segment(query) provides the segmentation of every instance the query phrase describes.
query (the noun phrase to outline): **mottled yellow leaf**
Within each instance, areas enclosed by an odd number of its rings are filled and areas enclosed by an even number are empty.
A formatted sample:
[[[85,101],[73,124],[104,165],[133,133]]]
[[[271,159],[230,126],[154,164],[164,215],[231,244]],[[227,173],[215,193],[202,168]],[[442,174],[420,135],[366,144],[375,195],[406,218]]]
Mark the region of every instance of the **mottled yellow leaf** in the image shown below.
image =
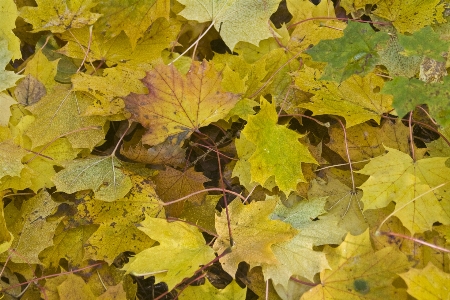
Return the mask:
[[[20,51],[20,41],[14,34],[12,30],[16,27],[15,23],[18,16],[17,8],[14,0],[3,0],[0,6],[0,40],[7,40],[8,49],[12,54],[12,59],[19,59],[23,56]]]
[[[143,138],[143,143],[151,145],[159,144],[169,137],[179,134],[180,141],[188,137],[194,131],[226,116],[230,110],[238,100],[238,95],[226,92],[221,88],[222,73],[216,71],[208,62],[204,61],[202,63],[194,62],[188,74],[184,76],[173,66],[157,65],[143,80],[150,93],[146,95],[131,94],[125,98],[126,109],[133,114],[132,119],[142,124],[148,131]]]
[[[190,286],[181,293],[178,298],[181,300],[202,299],[207,300],[246,300],[247,287],[241,288],[234,280],[223,289],[216,289],[207,279],[204,284],[199,286]]]
[[[84,26],[93,24],[102,15],[94,13],[90,13],[90,9],[97,5],[91,0],[66,0],[56,1],[36,0],[37,7],[25,6],[20,11],[20,16],[25,19],[28,23],[32,24],[34,32],[49,30],[55,32],[60,33],[73,28],[79,28]]]
[[[215,242],[213,248],[220,254],[231,247],[231,252],[220,259],[223,269],[232,276],[234,277],[239,263],[243,261],[247,262],[252,267],[259,266],[263,264],[276,264],[277,260],[272,249],[273,245],[291,240],[295,235],[298,232],[288,224],[278,220],[272,220],[268,217],[272,212],[277,202],[272,200],[253,202],[248,205],[243,205],[240,199],[235,199],[228,207],[233,242],[231,246],[227,217],[224,209],[220,215],[216,217],[216,230],[219,236]]]

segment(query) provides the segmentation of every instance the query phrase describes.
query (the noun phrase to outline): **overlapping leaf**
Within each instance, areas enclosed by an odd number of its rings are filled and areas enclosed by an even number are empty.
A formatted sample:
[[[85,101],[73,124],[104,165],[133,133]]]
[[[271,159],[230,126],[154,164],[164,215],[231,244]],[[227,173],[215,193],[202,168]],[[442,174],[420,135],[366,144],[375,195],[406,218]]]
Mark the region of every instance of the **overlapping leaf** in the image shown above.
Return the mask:
[[[143,95],[132,94],[125,98],[126,109],[133,114],[133,119],[139,122],[149,130],[143,137],[143,143],[151,145],[155,145],[174,135],[179,135],[179,143],[198,129],[224,117],[238,100],[238,95],[223,91],[221,85],[222,73],[218,72],[205,60],[202,63],[194,62],[190,70],[186,76],[182,75],[174,66],[167,66],[160,64],[148,73],[143,82],[149,90],[149,94]]]
[[[361,200],[364,204],[364,210],[386,207],[393,200],[396,204],[396,208],[399,208],[395,214],[402,222],[405,227],[412,232],[423,232],[430,229],[433,223],[438,221],[444,224],[450,224],[450,199],[446,188],[434,190],[432,189],[441,184],[450,182],[449,168],[444,164],[448,157],[443,157],[427,158],[415,161],[407,154],[392,148],[385,147],[389,152],[384,155],[371,160],[359,173],[371,176],[360,188],[365,192]]]
[[[275,181],[281,190],[287,194],[296,189],[297,183],[305,181],[300,167],[302,163],[317,163],[306,147],[298,141],[301,135],[281,125],[277,125],[278,117],[274,105],[262,99],[261,110],[256,116],[249,116],[248,123],[242,132],[250,143],[256,146],[254,151],[248,160],[250,167],[251,181],[256,182],[262,185],[272,176],[275,176]]]
[[[187,19],[205,22],[212,21],[217,31],[220,31],[221,36],[229,48],[233,50],[239,41],[244,41],[252,43],[256,45],[262,40],[271,37],[272,35],[269,29],[268,21],[270,16],[276,11],[279,1],[277,0],[260,1],[254,0],[209,0],[201,2],[190,0],[180,0],[179,2],[185,6],[184,10],[179,14]]]
[[[137,276],[146,276],[151,275],[155,276],[157,282],[164,281],[170,290],[179,282],[185,278],[193,275],[200,265],[203,265],[214,259],[214,252],[210,247],[206,245],[203,237],[196,227],[180,222],[170,223],[163,219],[149,218],[140,223],[143,226],[138,228],[153,239],[159,241],[160,245],[149,248],[141,252],[131,259],[129,263],[124,266],[127,273],[131,273]],[[165,259],[160,258],[165,257]]]
[[[220,259],[223,269],[234,277],[239,263],[245,261],[253,267],[264,264],[276,264],[277,261],[272,249],[272,245],[291,240],[297,231],[289,225],[279,220],[270,220],[269,216],[276,204],[275,200],[255,202],[245,206],[239,199],[235,199],[228,207],[230,218],[234,221],[229,225],[233,234],[232,239],[232,245],[229,234],[227,218],[224,210],[220,216],[216,216],[216,230],[219,236],[215,242],[213,247],[218,253],[222,253],[231,247],[231,252]]]

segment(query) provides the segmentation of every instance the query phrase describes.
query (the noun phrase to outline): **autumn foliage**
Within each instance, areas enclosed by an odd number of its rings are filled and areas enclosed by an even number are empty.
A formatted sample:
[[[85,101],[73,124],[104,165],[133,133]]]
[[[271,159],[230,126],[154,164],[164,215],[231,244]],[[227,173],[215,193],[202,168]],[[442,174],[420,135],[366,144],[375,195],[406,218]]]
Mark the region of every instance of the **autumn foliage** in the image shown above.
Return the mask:
[[[450,41],[450,2],[442,0],[124,0],[1,0],[0,7],[0,192],[3,198],[0,216],[0,286],[4,299],[245,299],[449,299],[450,197],[450,80],[447,72]]]

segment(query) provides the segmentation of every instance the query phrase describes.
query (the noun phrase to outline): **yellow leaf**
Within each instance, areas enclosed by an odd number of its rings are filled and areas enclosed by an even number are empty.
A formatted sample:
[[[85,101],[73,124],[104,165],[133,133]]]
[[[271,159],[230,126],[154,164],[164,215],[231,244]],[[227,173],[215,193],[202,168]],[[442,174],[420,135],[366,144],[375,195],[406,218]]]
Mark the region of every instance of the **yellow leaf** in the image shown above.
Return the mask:
[[[407,283],[408,287],[407,293],[409,294],[417,299],[437,300],[448,299],[450,298],[450,291],[448,288],[448,283],[450,279],[450,274],[444,272],[430,263],[422,270],[412,268],[406,273],[399,274],[402,278]]]
[[[143,81],[149,91],[149,95],[140,95],[132,94],[125,98],[126,109],[133,114],[132,119],[142,124],[148,131],[143,138],[143,143],[151,145],[159,144],[169,137],[179,134],[180,142],[201,127],[206,126],[225,117],[238,100],[238,95],[224,92],[221,86],[222,72],[216,72],[208,62],[204,61],[202,63],[194,62],[188,74],[184,76],[173,66],[158,65],[146,75]]]
[[[189,0],[180,0],[179,2],[185,6],[184,10],[178,14],[190,20],[195,20],[201,23],[210,21],[214,21],[214,26],[230,49],[233,50],[239,41],[245,41],[257,45],[262,40],[273,36],[270,32],[268,22],[270,17],[277,9],[279,2],[278,0],[259,1],[251,0],[243,0],[239,1],[233,0],[209,0],[201,2]]]
[[[15,23],[18,16],[17,8],[14,0],[2,0],[2,4],[0,6],[0,40],[7,40],[8,49],[12,54],[12,59],[19,59],[23,56],[20,51],[20,41],[14,34],[12,30],[16,27]]]
[[[196,286],[189,286],[179,294],[179,299],[182,300],[200,299],[207,300],[246,300],[247,286],[243,290],[234,280],[223,289],[216,289],[207,279],[204,285]]]
[[[91,149],[104,139],[104,133],[102,128],[106,121],[106,118],[101,116],[83,116],[85,109],[93,102],[87,95],[70,91],[67,86],[61,85],[57,85],[55,88],[34,105],[28,107],[35,117],[35,121],[29,126],[25,133],[31,140],[34,147],[44,145],[66,134],[67,138],[71,143],[74,148],[86,148]]]
[[[376,252],[372,250],[368,229],[366,232],[358,236],[354,236],[348,235],[343,243],[337,248],[326,246],[324,251],[327,255],[331,270],[321,271],[319,284],[303,295],[302,300],[323,299],[346,299],[350,300],[357,299],[396,299],[402,294],[402,290],[397,290],[393,288],[392,283],[396,278],[398,273],[408,269],[411,265],[406,256],[394,248],[388,247]]]
[[[122,30],[125,32],[130,39],[132,48],[136,46],[138,40],[143,36],[147,30],[157,19],[162,17],[168,20],[170,9],[170,0],[129,0],[125,1],[121,0],[111,0],[107,2],[99,1],[97,0],[97,5],[94,10],[102,15],[97,24],[100,28],[101,31],[105,31],[105,33],[108,38],[116,36],[120,34]]]
[[[305,66],[304,71],[299,72],[295,80],[297,86],[304,91],[314,94],[309,103],[302,103],[298,106],[312,110],[315,115],[331,114],[344,117],[346,121],[346,127],[350,127],[372,119],[379,123],[382,114],[391,111],[392,97],[378,92],[384,85],[384,80],[380,77],[372,73],[370,73],[364,77],[353,75],[340,84],[330,81],[318,80],[321,75],[318,70]]]
[[[198,228],[182,222],[176,222],[170,223],[162,219],[148,218],[141,223],[142,227],[137,227],[151,238],[160,242],[158,246],[151,247],[139,253],[124,266],[124,270],[136,276],[155,276],[156,282],[164,281],[167,285],[169,290],[173,289],[176,284],[180,282],[185,278],[191,276],[203,265],[214,259],[214,252],[210,247],[206,245],[203,237]]]
[[[272,212],[277,202],[272,200],[253,202],[248,205],[243,205],[239,199],[235,199],[228,207],[233,242],[230,246],[230,240],[227,217],[224,210],[222,212],[220,216],[216,216],[216,230],[219,236],[215,242],[213,247],[219,254],[224,252],[231,246],[231,252],[220,259],[223,269],[232,276],[235,276],[239,263],[244,261],[250,264],[250,268],[264,264],[276,264],[277,260],[272,249],[273,245],[291,240],[295,235],[298,232],[288,224],[278,220],[272,220],[268,217]]]
[[[25,68],[24,75],[31,75],[45,85],[45,89],[49,90],[56,84],[55,77],[57,73],[57,68],[59,59],[54,60],[50,62],[45,55],[40,50],[35,53],[33,57],[27,64]]]
[[[8,44],[6,40],[0,40],[0,92],[14,86],[16,81],[24,76],[18,75],[11,71],[8,71],[4,70],[5,66],[8,65],[12,57],[12,53],[8,50]]]
[[[450,181],[450,170],[444,165],[448,157],[425,158],[414,162],[411,157],[407,154],[391,148],[385,147],[389,152],[385,155],[374,158],[358,173],[368,175],[371,177],[359,187],[365,192],[361,200],[364,204],[364,209],[375,209],[385,207],[393,200],[396,204],[396,209],[401,208],[395,214],[402,222],[405,227],[413,234],[416,232],[423,232],[431,229],[433,223],[438,221],[444,224],[450,224],[450,217],[447,212],[450,210],[450,197],[446,187],[432,191],[431,189],[443,183]],[[427,192],[429,192],[413,202],[410,202],[418,196]]]
[[[49,30],[53,32],[60,33],[73,28],[79,28],[84,26],[93,24],[102,15],[94,13],[90,13],[90,9],[97,5],[91,0],[62,0],[57,2],[44,0],[36,0],[37,7],[25,6],[20,11],[20,16],[33,26],[34,32]]]
[[[446,23],[445,19],[443,18],[444,8],[444,3],[439,4],[441,0],[381,0],[376,3],[376,9],[373,14],[391,21],[397,30],[401,33],[407,32],[412,33],[428,25],[435,23]]]

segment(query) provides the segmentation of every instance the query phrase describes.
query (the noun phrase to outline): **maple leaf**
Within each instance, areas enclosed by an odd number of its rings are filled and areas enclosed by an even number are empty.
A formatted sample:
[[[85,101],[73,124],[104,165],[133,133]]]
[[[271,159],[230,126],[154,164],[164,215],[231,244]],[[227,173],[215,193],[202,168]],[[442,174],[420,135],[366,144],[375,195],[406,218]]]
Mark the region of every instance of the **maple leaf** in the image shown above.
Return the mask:
[[[139,276],[155,276],[156,282],[164,281],[170,290],[178,283],[182,281],[185,277],[191,277],[200,266],[205,264],[214,259],[214,252],[210,247],[206,245],[203,237],[196,227],[190,225],[182,222],[176,222],[170,223],[162,219],[148,218],[141,223],[142,227],[137,227],[143,232],[153,239],[161,243],[157,246],[151,247],[139,253],[126,264],[123,269],[132,274]]]
[[[17,8],[15,2],[12,0],[7,0],[3,1],[0,7],[0,18],[1,22],[0,33],[0,40],[7,40],[8,49],[12,54],[12,59],[20,59],[22,56],[20,50],[20,41],[14,34],[12,30],[16,27],[15,23],[18,16]]]
[[[164,212],[160,205],[160,201],[149,178],[154,173],[148,169],[140,168],[134,168],[132,173],[128,170],[123,169],[126,174],[131,173],[129,176],[133,185],[130,191],[126,197],[110,202],[105,202],[86,196],[81,200],[79,200],[73,220],[74,223],[83,224],[99,224],[97,230],[90,235],[85,243],[81,245],[83,248],[83,260],[90,259],[103,260],[111,264],[119,254],[126,251],[130,251],[137,253],[147,248],[154,243],[146,234],[136,228],[135,223],[141,222],[146,217],[164,216]]]
[[[0,111],[0,126],[8,126],[9,120],[12,115],[11,111],[10,110],[11,105],[16,104],[16,101],[10,96],[5,93],[1,92],[3,93],[0,93],[0,106],[4,108],[4,109]]]
[[[308,103],[300,103],[298,106],[312,110],[315,115],[329,114],[338,115],[344,117],[346,121],[346,127],[351,127],[369,120],[374,119],[378,124],[382,114],[391,111],[392,98],[377,92],[384,84],[384,80],[375,74],[371,73],[363,77],[357,75],[353,75],[340,84],[322,80],[318,80],[320,75],[320,71],[305,66],[303,71],[299,72],[295,78],[295,82],[298,87],[304,91],[314,94]]]
[[[178,14],[190,20],[195,20],[201,23],[210,21],[214,22],[214,26],[228,47],[232,50],[239,41],[245,41],[257,45],[261,40],[272,37],[268,23],[270,17],[277,9],[280,0],[269,0],[265,1],[249,0],[229,0],[225,1],[219,0],[209,0],[201,2],[189,0],[178,0],[186,7]]]
[[[397,39],[399,39],[397,35],[391,35],[386,47],[378,52],[380,57],[379,63],[387,68],[389,72],[390,76],[405,76],[410,78],[415,76],[419,70],[420,64],[422,60],[422,57],[413,55],[409,56],[405,56],[401,54],[404,49]]]
[[[278,220],[270,220],[269,216],[276,204],[274,200],[254,202],[248,205],[244,205],[238,200],[234,200],[228,207],[229,214],[231,221],[230,225],[233,239],[233,244],[231,247],[231,253],[220,259],[223,269],[232,276],[234,277],[239,263],[243,261],[247,262],[252,267],[264,264],[276,264],[277,261],[272,249],[272,245],[290,240],[294,237],[297,231],[287,224]],[[212,247],[220,254],[230,247],[230,238],[228,228],[227,215],[223,212],[220,216],[216,216],[216,230],[219,236]]]
[[[362,192],[352,193],[351,188],[331,175],[327,175],[327,183],[319,177],[311,181],[311,187],[308,192],[308,198],[327,197],[326,209],[328,213],[318,217],[325,223],[318,223],[321,224],[330,224],[331,229],[335,227],[348,232],[354,235],[360,235],[368,226],[364,216],[361,214],[361,204],[359,203],[362,196]],[[321,234],[326,237],[326,232]],[[340,230],[336,230],[338,233]]]
[[[97,199],[105,201],[112,201],[124,197],[130,190],[132,186],[131,179],[125,175],[122,169],[124,164],[114,156],[107,156],[105,157],[96,157],[74,160],[64,164],[65,169],[59,172],[53,177],[53,181],[58,190],[67,193],[73,193],[77,191],[90,189],[94,191]]]
[[[14,235],[8,230],[5,218],[4,212],[4,208],[2,206],[0,209],[0,254],[8,250],[12,244],[12,243],[14,239]],[[4,198],[4,194],[6,194],[6,192],[2,192]]]
[[[56,289],[59,299],[68,299],[67,295],[77,295],[81,299],[97,299],[90,288],[83,279],[79,276],[73,274],[69,274],[65,279],[64,277],[62,282],[58,284]]]
[[[14,72],[9,71],[5,71],[4,68],[10,61],[12,57],[12,53],[7,49],[9,43],[5,40],[0,40],[0,91],[2,91],[9,88],[14,86],[16,81],[21,78],[23,77],[23,76],[15,74]]]
[[[90,9],[97,5],[91,0],[78,0],[70,1],[64,0],[56,2],[44,0],[36,0],[37,7],[24,6],[20,11],[20,16],[33,26],[34,32],[49,30],[55,33],[60,33],[73,28],[78,28],[95,23],[101,14],[91,13]]]
[[[359,187],[365,192],[361,200],[364,204],[364,210],[381,208],[387,206],[391,201],[395,201],[397,207],[403,207],[393,215],[398,217],[406,228],[412,233],[417,232],[422,232],[431,229],[433,223],[438,221],[444,224],[450,224],[450,217],[448,212],[450,211],[450,199],[446,190],[438,190],[428,193],[417,199],[413,203],[408,203],[414,198],[432,189],[434,186],[450,181],[449,170],[445,165],[445,161],[449,158],[443,157],[427,158],[415,161],[408,155],[402,152],[392,148],[385,147],[389,152],[386,154],[373,159],[361,170],[357,172],[371,177]]]
[[[415,78],[410,79],[402,77],[397,77],[393,80],[386,83],[381,92],[387,94],[393,95],[394,99],[392,104],[399,116],[403,116],[408,112],[415,109],[416,106],[422,104],[427,104],[431,113],[441,125],[446,126],[450,124],[450,119],[448,116],[450,112],[450,108],[448,102],[448,98],[450,94],[450,78],[444,77],[443,82],[427,83],[424,82]]]
[[[440,39],[440,35],[434,32],[430,26],[427,26],[418,31],[415,32],[411,35],[398,35],[398,41],[400,45],[404,48],[403,54],[407,56],[415,55],[420,56],[425,56],[433,59],[439,61],[445,61],[443,54],[447,53],[449,46],[449,42]]]
[[[216,72],[210,64],[203,60],[202,64],[194,61],[188,74],[184,76],[173,66],[157,65],[143,80],[150,93],[146,95],[131,94],[125,98],[126,109],[132,113],[132,119],[142,124],[149,131],[142,137],[143,143],[151,145],[159,144],[169,137],[180,134],[180,141],[188,137],[194,131],[213,122],[217,121],[225,116],[238,100],[238,95],[223,91],[220,85],[222,76],[221,72]]]
[[[139,134],[135,134],[130,142],[125,142],[121,148],[120,153],[133,161],[145,164],[162,165],[168,165],[176,167],[180,167],[185,165],[186,158],[186,149],[180,147],[180,146],[175,139],[168,138],[164,142],[149,148],[142,144],[142,136],[141,132]]]
[[[278,120],[278,116],[275,108],[275,104],[271,104],[265,100],[262,100],[261,107],[261,111],[255,116],[249,116],[247,124],[242,132],[245,136],[247,140],[255,145],[255,150],[248,160],[250,164],[251,181],[257,182],[262,185],[272,176],[275,176],[275,182],[284,193],[288,194],[296,189],[298,182],[305,182],[301,168],[301,163],[317,163],[309,152],[307,148],[298,141],[301,135],[281,125],[277,125]]]
[[[0,172],[0,179],[6,176],[19,176],[24,166],[21,162],[22,159],[28,152],[12,142],[11,140],[7,141],[0,142],[0,162],[3,166]]]
[[[62,221],[54,232],[53,245],[43,250],[39,254],[39,258],[43,265],[49,268],[57,268],[61,257],[65,258],[70,266],[79,266],[81,265],[85,254],[84,245],[92,234],[98,229],[98,225],[93,225],[79,226],[72,228],[65,228],[64,224]]]
[[[181,198],[199,190],[203,190],[205,181],[206,182],[210,180],[200,172],[196,172],[193,167],[188,169],[183,172],[177,170],[170,167],[166,167],[166,170],[158,172],[158,174],[153,178],[156,185],[156,191],[160,198],[165,202],[167,202]],[[179,202],[166,207],[166,211],[170,216],[177,217],[183,212],[184,202]],[[199,205],[205,198],[205,194],[198,194],[188,198],[188,200]]]
[[[350,22],[344,30],[344,36],[340,38],[332,40],[323,40],[312,48],[306,51],[315,61],[322,61],[328,63],[321,78],[323,80],[332,80],[340,83],[354,74],[365,75],[372,71],[374,67],[379,61],[379,57],[377,50],[389,40],[389,35],[384,32],[376,32],[366,23]]]
[[[417,269],[411,269],[405,273],[399,274],[408,286],[407,292],[409,294],[417,299],[449,299],[450,293],[447,287],[447,283],[450,279],[450,274],[444,272],[440,269],[435,266],[430,262],[425,268],[421,270]]]
[[[177,32],[179,31],[180,23],[172,19],[168,21],[166,19],[160,18],[154,22],[139,41],[137,45],[132,49],[129,37],[123,32],[113,37],[108,38],[96,30],[92,32],[86,27],[71,30],[70,33],[64,33],[60,36],[68,42],[65,46],[58,50],[58,52],[74,58],[84,59],[87,53],[87,61],[90,62],[97,60],[103,61],[109,66],[116,64],[122,65],[124,67],[149,69],[148,64],[156,60],[160,59],[162,50],[168,47],[171,42],[176,39]]]
[[[337,226],[337,222],[333,221],[322,220],[312,221],[320,215],[325,213],[324,206],[326,201],[326,197],[309,200],[304,200],[296,203],[291,207],[287,207],[279,203],[272,213],[272,219],[279,219],[299,230],[299,232],[292,240],[285,242],[273,245],[272,249],[279,263],[274,265],[263,265],[263,272],[266,278],[270,278],[275,285],[281,285],[287,288],[290,277],[294,275],[298,275],[303,277],[312,281],[315,274],[329,267],[324,253],[313,251],[313,246],[317,246],[325,244],[339,244],[346,232]],[[337,228],[331,232],[329,228]]]
[[[129,0],[125,1],[119,0],[115,0],[106,2],[99,0],[94,0],[99,4],[92,10],[99,13],[102,15],[96,24],[108,38],[116,36],[120,34],[122,30],[126,33],[130,40],[133,49],[136,45],[138,40],[145,35],[145,33],[151,24],[161,17],[168,19],[170,10],[170,0]]]
[[[105,69],[102,76],[93,76],[82,73],[75,74],[72,78],[73,90],[76,91],[82,91],[91,94],[98,100],[91,106],[87,108],[86,115],[99,115],[103,116],[117,114],[123,112],[124,104],[122,100],[117,98],[126,96],[132,92],[138,94],[143,94],[147,92],[147,90],[140,80],[145,76],[146,72],[119,66],[117,67]]]
[[[287,0],[286,2],[288,10],[293,16],[291,23],[296,23],[310,18],[327,16],[328,17],[335,17],[335,13],[334,8],[332,4],[328,2],[319,2],[317,5],[307,0]]]
[[[230,300],[246,300],[247,287],[241,288],[234,280],[223,289],[217,289],[206,279],[205,284],[198,286],[190,286],[183,291],[178,297],[180,300],[201,299],[207,299]]]
[[[397,273],[408,269],[411,264],[405,255],[394,248],[388,247],[378,251],[374,252],[371,246],[368,229],[365,233],[358,236],[347,235],[346,239],[339,247],[335,248],[325,246],[324,250],[332,270],[325,270],[321,272],[320,277],[321,283],[303,295],[302,300],[317,299],[392,299],[398,297],[402,292],[393,288],[392,283],[397,276]]]
[[[46,90],[51,90],[56,84],[55,77],[57,74],[57,67],[60,60],[58,59],[50,62],[41,50],[40,50],[35,53],[33,57],[27,64],[23,75],[31,75],[44,85]]]
[[[375,15],[391,21],[397,30],[401,33],[408,32],[412,33],[422,28],[435,22],[440,23],[444,23],[445,19],[443,18],[444,4],[437,0],[382,0],[376,2],[376,10],[372,13]]]
[[[407,137],[409,133],[408,127],[399,122],[394,123],[390,121],[382,122],[381,126],[374,127],[366,123],[359,124],[350,128],[346,129],[347,135],[348,151],[352,161],[361,161],[379,156],[385,153],[384,145],[407,153],[410,149],[410,146]],[[346,157],[347,148],[342,140],[342,128],[339,124],[329,127],[330,142],[326,144],[328,147],[337,153],[342,157]],[[359,168],[363,165],[354,165],[353,168]]]
[[[67,86],[61,85],[57,85],[54,89],[45,96],[38,102],[28,107],[33,114],[35,118],[34,122],[26,129],[26,135],[30,137],[34,148],[51,142],[58,138],[67,134],[67,138],[71,143],[74,148],[86,148],[91,149],[104,139],[104,134],[102,128],[106,121],[106,117],[100,116],[83,116],[83,113],[92,102],[88,96],[81,93],[76,93],[69,90]]]
[[[4,210],[6,223],[7,227],[14,236],[14,240],[11,246],[21,255],[11,257],[11,261],[19,263],[40,264],[41,262],[37,255],[43,250],[53,244],[53,239],[54,232],[61,218],[47,222],[46,218],[54,213],[59,204],[53,200],[46,190],[41,190],[37,195],[23,202],[22,207],[19,209],[15,207],[14,203],[10,203]]]

